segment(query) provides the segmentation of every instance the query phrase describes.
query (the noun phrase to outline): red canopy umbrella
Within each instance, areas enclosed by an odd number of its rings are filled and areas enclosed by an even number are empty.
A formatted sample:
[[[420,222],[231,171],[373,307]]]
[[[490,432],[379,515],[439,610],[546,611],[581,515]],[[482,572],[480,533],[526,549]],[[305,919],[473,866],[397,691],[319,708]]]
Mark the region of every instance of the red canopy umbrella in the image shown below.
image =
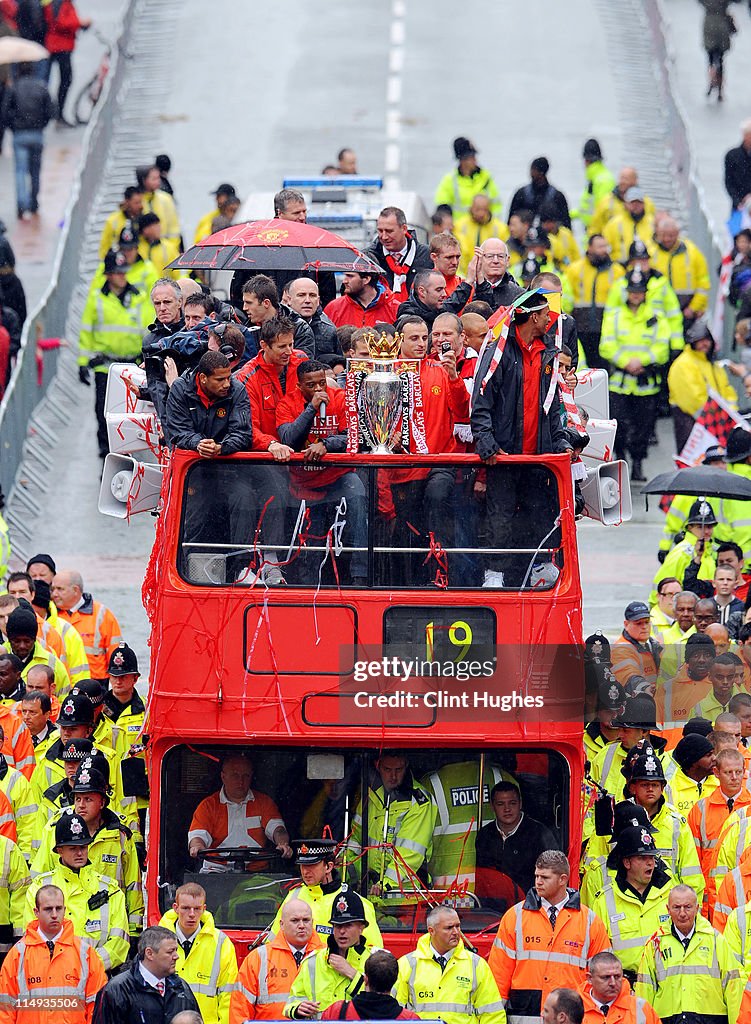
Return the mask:
[[[277,219],[235,224],[210,235],[182,254],[169,265],[170,269],[235,270],[255,271],[280,270],[356,271],[363,273],[383,273],[382,268],[357,250],[352,244],[333,233],[315,225]]]

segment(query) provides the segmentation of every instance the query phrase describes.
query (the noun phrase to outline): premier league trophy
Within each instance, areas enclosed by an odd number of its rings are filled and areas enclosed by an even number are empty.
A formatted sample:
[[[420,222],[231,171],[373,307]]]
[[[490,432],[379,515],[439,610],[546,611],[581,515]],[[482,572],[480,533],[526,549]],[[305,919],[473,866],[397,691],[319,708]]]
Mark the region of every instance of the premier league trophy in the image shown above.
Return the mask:
[[[410,426],[416,447],[421,448],[420,440],[424,433],[422,426],[422,397],[419,385],[419,361],[396,358],[402,341],[397,333],[393,338],[384,332],[379,336],[374,332],[368,336],[369,357],[348,359],[345,396],[348,426],[348,453],[369,452],[375,454],[391,454],[398,448],[402,453],[410,453],[412,447]]]

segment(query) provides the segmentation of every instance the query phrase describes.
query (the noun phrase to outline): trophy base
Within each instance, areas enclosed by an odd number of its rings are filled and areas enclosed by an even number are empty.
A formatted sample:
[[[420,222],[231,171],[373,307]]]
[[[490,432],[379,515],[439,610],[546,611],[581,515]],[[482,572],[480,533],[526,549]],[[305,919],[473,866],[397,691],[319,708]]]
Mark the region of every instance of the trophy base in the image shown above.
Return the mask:
[[[393,454],[393,449],[389,448],[386,444],[379,444],[371,450],[370,454],[382,455],[389,454]]]

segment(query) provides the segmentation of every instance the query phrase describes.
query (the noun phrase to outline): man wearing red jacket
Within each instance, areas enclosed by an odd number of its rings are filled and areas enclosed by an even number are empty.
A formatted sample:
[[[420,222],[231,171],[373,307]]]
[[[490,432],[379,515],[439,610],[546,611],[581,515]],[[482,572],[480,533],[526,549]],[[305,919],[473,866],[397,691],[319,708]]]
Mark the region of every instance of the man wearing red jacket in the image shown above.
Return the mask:
[[[237,373],[237,380],[245,386],[250,402],[253,433],[253,451],[269,451],[277,462],[288,462],[293,449],[278,440],[276,424],[276,409],[283,397],[294,390],[298,365],[309,358],[306,354],[294,349],[294,324],[283,315],[264,321],[259,332],[260,353]],[[278,563],[278,553],[282,549],[284,530],[284,511],[287,505],[288,479],[271,466],[254,466],[252,470],[255,492],[258,502],[258,514],[263,516],[260,539],[262,547],[262,561],[259,571],[261,580],[266,584],[279,585],[285,581]]]
[[[324,311],[337,327],[347,325],[358,327],[371,327],[378,322],[394,323],[400,301],[379,279],[379,275],[354,272],[347,272],[343,274],[344,284],[344,294],[328,303]]]
[[[305,467],[294,466],[290,471],[291,492],[294,498],[307,500],[309,506],[324,505],[329,509],[323,527],[326,532],[335,521],[344,521],[350,528],[344,535],[344,543],[356,549],[350,561],[349,572],[353,586],[367,585],[367,543],[366,492],[364,484],[357,472],[343,468],[327,467],[322,463],[328,453],[345,453],[347,434],[344,393],[341,388],[327,387],[326,364],[312,360],[297,365],[297,384],[279,403],[276,410],[276,421],[280,441],[296,451],[305,451]],[[346,502],[340,514],[342,498]],[[315,528],[312,533],[319,535],[321,531]]]
[[[64,119],[65,102],[72,82],[72,69],[71,58],[78,31],[89,29],[92,20],[80,18],[71,0],[63,0],[59,3],[50,3],[44,7],[46,30],[44,44],[49,52],[49,61],[47,69],[47,80],[52,63],[57,63],[60,75],[57,102],[57,122],[70,128],[75,126]]]
[[[440,354],[440,362],[427,359],[428,329],[424,320],[416,316],[408,316],[399,321],[402,336],[400,358],[419,361],[419,379],[423,402],[424,438],[428,454],[455,453],[454,424],[467,421],[469,414],[469,396],[464,382],[457,373],[455,352],[451,350]],[[424,562],[426,548],[437,542],[445,548],[451,546],[455,473],[450,467],[437,467],[433,469],[397,469],[387,471],[397,517],[395,543],[400,547],[416,546],[420,551],[414,570]],[[417,571],[427,572],[430,580],[437,579],[436,561],[431,557],[425,567]],[[418,452],[414,416],[410,425],[411,452]]]

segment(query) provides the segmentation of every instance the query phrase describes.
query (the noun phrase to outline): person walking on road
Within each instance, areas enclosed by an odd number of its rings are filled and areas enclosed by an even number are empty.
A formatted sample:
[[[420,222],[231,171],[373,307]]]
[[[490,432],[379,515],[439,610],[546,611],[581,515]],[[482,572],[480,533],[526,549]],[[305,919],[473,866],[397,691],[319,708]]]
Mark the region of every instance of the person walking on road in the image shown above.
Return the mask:
[[[75,47],[77,33],[81,30],[88,30],[92,20],[80,18],[71,0],[47,0],[43,4],[46,27],[44,44],[50,54],[47,69],[47,79],[53,63],[58,65],[60,77],[57,99],[57,121],[60,126],[75,127],[72,123],[67,121],[64,116],[65,102],[72,83],[72,53]]]
[[[13,134],[13,141],[16,187],[16,202],[18,219],[27,219],[38,212],[38,200],[45,127],[54,115],[54,105],[45,84],[33,76],[31,63],[22,63],[17,66],[17,78],[14,84],[5,88],[0,116],[0,124],[10,128]]]
[[[708,59],[709,80],[707,94],[708,98],[716,89],[718,102],[723,102],[723,77],[724,73],[723,62],[725,53],[730,49],[731,37],[737,30],[733,18],[728,9],[737,0],[699,0],[705,11],[703,29],[703,43]]]

